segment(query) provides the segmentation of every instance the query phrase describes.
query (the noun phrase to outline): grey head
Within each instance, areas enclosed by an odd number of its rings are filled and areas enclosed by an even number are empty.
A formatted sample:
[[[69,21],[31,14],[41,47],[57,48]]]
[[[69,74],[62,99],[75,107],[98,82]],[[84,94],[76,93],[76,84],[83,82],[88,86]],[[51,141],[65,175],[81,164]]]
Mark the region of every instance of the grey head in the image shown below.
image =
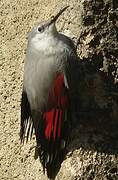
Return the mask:
[[[46,22],[40,23],[32,29],[32,30],[29,34],[29,40],[32,38],[37,38],[35,39],[41,40],[48,37],[50,35],[54,35],[58,33],[56,28],[55,24],[57,20],[60,16],[69,6],[67,6],[65,7],[59,11],[56,15],[51,17],[50,20],[49,20]]]

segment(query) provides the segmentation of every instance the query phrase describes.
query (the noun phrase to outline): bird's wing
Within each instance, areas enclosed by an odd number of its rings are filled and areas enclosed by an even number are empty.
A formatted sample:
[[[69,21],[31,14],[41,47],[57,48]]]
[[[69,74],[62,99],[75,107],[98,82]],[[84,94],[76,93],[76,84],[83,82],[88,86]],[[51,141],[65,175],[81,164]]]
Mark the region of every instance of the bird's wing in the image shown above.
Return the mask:
[[[80,70],[81,71],[79,64],[79,58],[75,52],[71,51],[70,51],[67,56],[67,62],[65,72],[65,74],[67,81],[70,93],[72,97],[76,97],[78,96],[79,84],[80,72],[81,74]]]
[[[21,100],[21,117],[20,132],[20,138],[22,143],[24,143],[25,137],[26,134],[26,141],[28,141],[29,134],[31,138],[33,131],[32,119],[30,106],[27,96],[26,92],[23,90]]]
[[[76,53],[70,51],[67,56],[67,63],[65,69],[65,75],[67,80],[66,80],[68,84],[70,100],[71,104],[70,102],[70,109],[72,122],[73,126],[77,124],[78,122],[78,116],[79,118],[78,114],[80,110],[81,99],[80,95],[81,89],[80,91],[81,87],[82,77],[83,72],[79,57],[78,57]]]
[[[69,37],[61,33],[59,33],[59,38],[63,43],[64,41],[64,44],[68,45],[69,49],[65,49],[66,51],[67,61],[65,70],[65,74],[66,84],[67,82],[72,95],[74,96],[78,94],[79,85],[78,87],[80,77],[82,73],[82,71],[81,67],[83,67],[80,64],[80,59],[77,54],[75,45],[74,44],[73,40]]]

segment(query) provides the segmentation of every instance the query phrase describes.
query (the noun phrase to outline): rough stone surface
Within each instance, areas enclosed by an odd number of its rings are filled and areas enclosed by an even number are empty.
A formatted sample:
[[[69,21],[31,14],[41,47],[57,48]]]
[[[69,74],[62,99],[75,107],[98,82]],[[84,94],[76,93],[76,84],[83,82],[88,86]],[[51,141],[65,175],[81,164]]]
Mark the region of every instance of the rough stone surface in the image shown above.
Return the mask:
[[[35,138],[23,146],[20,143],[19,138],[20,116],[20,102],[22,85],[23,69],[27,39],[27,34],[33,25],[38,21],[46,20],[50,16],[66,5],[70,5],[70,7],[62,16],[58,21],[58,29],[62,31],[66,30],[72,33],[75,38],[75,42],[80,36],[78,50],[84,69],[84,75],[80,82],[80,91],[81,97],[80,99],[81,105],[79,113],[78,124],[73,130],[71,143],[68,147],[68,153],[57,176],[57,180],[118,180],[118,88],[118,57],[117,53],[118,45],[118,12],[116,0],[71,0],[73,1],[51,0],[25,0],[21,1],[17,0],[0,0],[0,37],[1,41],[0,48],[0,180],[45,180],[48,178],[43,174],[41,165],[38,159],[34,159],[35,149]]]

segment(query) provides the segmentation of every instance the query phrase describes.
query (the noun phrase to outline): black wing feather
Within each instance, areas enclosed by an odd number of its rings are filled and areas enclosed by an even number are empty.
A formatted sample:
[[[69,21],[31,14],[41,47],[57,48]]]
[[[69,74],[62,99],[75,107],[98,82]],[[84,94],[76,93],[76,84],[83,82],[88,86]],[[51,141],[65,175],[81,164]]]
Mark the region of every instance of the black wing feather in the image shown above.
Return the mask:
[[[81,71],[80,68],[80,60],[76,53],[72,51],[71,51],[68,56],[67,59],[66,74],[66,76],[68,84],[70,90],[71,96],[75,97],[76,96],[77,98],[78,94],[79,87],[80,71]]]
[[[31,128],[31,133],[32,131],[31,127],[32,128],[34,127],[30,125],[32,125],[32,121],[31,110],[30,105],[28,100],[27,95],[25,91],[22,92],[21,103],[21,120],[20,135],[21,143],[24,143],[26,131],[27,129],[27,141],[28,139],[30,130]],[[32,133],[30,134],[32,135]]]

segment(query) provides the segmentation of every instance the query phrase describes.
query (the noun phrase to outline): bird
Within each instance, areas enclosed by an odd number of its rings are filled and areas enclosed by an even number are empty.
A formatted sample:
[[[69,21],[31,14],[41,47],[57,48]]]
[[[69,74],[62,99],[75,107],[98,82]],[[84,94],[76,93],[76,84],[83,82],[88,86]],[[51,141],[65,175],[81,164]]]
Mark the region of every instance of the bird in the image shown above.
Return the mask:
[[[34,27],[32,29],[28,37],[28,41],[25,64],[24,65],[24,69],[23,84],[21,100],[21,114],[20,131],[20,135],[21,143],[27,142],[29,138],[31,138],[34,130],[37,145],[39,158],[43,167],[44,174],[46,172],[49,179],[54,179],[61,164],[64,158],[66,152],[66,148],[68,144],[71,131],[72,118],[73,116],[72,114],[75,110],[73,103],[77,101],[78,85],[78,57],[75,46],[73,42],[70,38],[63,34],[59,32],[56,27],[56,22],[60,15],[69,7],[67,6],[62,9],[54,16],[53,16],[47,21],[39,23]]]

